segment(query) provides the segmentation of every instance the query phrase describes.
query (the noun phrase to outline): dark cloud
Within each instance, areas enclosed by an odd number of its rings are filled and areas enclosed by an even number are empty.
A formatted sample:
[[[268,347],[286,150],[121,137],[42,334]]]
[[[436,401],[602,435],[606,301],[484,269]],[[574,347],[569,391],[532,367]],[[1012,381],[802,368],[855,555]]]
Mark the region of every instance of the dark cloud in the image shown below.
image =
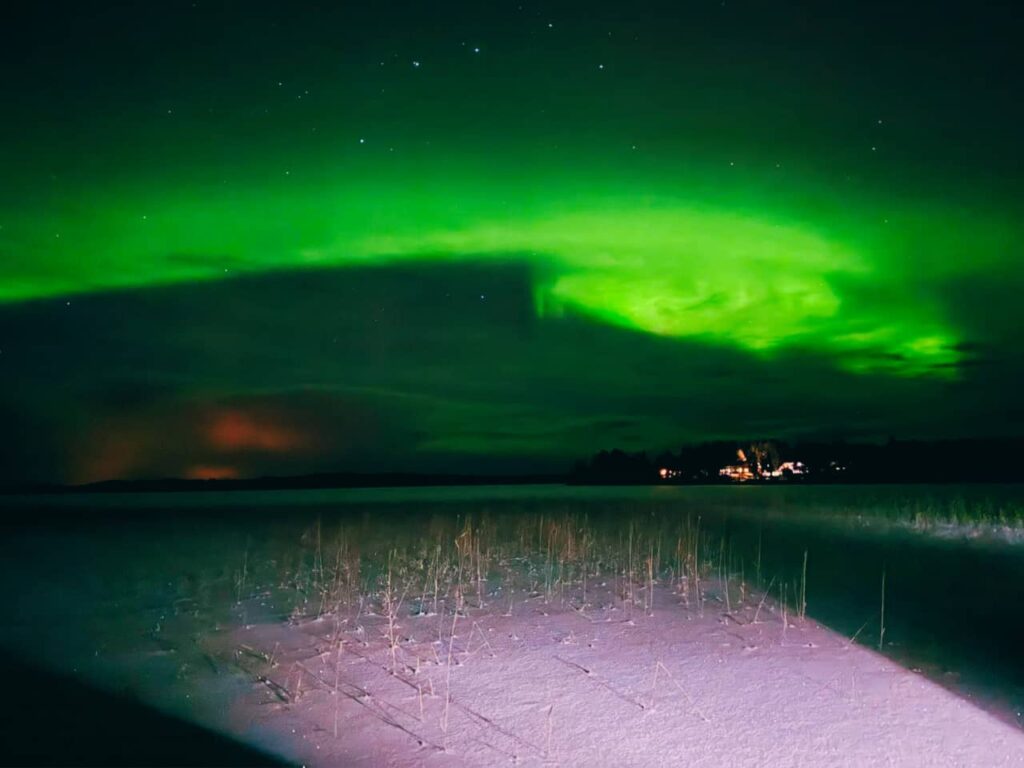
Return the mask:
[[[1022,368],[1006,353],[998,364],[962,368],[957,379],[849,374],[821,354],[793,352],[771,356],[640,334],[571,316],[539,320],[533,314],[529,275],[524,267],[470,265],[285,272],[215,283],[97,294],[65,302],[45,301],[0,307],[0,337],[5,339],[0,397],[8,429],[3,462],[3,481],[187,474],[196,468],[249,475],[282,474],[339,469],[558,469],[600,447],[663,448],[689,441],[757,435],[871,438],[1012,432],[1024,425],[1024,412],[1011,408]],[[982,306],[991,303],[985,290],[960,285],[960,312],[974,339],[994,330]],[[992,341],[974,342],[961,351],[984,355],[1015,337],[1012,323],[1002,323]],[[973,313],[963,305],[980,301]]]

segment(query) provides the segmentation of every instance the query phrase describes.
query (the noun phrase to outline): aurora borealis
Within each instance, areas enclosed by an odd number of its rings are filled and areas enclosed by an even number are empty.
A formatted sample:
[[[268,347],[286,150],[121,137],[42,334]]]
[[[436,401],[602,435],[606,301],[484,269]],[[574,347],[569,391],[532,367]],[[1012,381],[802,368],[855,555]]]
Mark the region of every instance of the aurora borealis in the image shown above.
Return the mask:
[[[13,434],[0,449],[3,482],[167,475],[226,476],[345,469],[556,469],[601,447],[665,449],[686,441],[756,435],[850,437],[1016,435],[1024,419],[1015,393],[1020,374],[1022,259],[1019,18],[1001,6],[866,4],[759,6],[729,2],[619,6],[599,3],[381,4],[358,8],[197,2],[8,10],[0,172],[0,410]]]

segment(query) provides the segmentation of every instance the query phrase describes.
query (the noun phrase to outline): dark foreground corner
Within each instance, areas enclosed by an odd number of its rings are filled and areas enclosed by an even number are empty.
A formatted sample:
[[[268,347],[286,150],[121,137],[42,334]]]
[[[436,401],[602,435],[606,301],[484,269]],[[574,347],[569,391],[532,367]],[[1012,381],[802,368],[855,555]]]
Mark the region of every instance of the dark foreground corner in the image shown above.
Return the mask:
[[[0,765],[26,766],[280,766],[283,762],[255,749],[158,711],[139,701],[100,690],[73,678],[46,670],[5,653],[0,653],[0,672],[7,692],[0,709]]]

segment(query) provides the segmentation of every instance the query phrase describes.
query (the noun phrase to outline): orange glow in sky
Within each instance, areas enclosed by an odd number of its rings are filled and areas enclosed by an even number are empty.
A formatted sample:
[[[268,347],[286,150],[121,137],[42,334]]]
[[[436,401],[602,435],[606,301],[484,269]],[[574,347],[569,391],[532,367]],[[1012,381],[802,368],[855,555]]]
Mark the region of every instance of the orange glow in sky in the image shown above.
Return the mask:
[[[238,478],[240,474],[237,468],[230,466],[208,465],[195,465],[188,468],[184,473],[184,477],[188,479],[205,480],[213,480],[234,479]]]
[[[303,436],[291,429],[248,414],[239,410],[224,410],[214,416],[207,430],[207,437],[211,446],[223,450],[255,450],[271,452],[287,452],[299,447],[305,442]]]

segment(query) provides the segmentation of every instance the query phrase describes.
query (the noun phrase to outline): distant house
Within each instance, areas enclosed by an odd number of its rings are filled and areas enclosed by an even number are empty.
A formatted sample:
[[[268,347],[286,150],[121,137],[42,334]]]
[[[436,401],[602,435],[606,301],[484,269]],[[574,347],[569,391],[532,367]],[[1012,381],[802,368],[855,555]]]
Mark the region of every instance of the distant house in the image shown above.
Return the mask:
[[[788,461],[780,463],[778,467],[771,471],[767,476],[777,478],[803,476],[807,473],[807,469],[803,462],[797,461]]]
[[[735,482],[743,482],[755,480],[790,479],[806,475],[807,471],[806,465],[799,461],[791,461],[779,462],[774,446],[769,444],[751,446],[753,459],[748,459],[747,454],[741,449],[737,451],[738,463],[722,467],[719,471],[719,476]]]
[[[682,471],[678,469],[663,467],[658,470],[659,477],[663,480],[677,479],[682,477]]]
[[[738,463],[722,467],[719,471],[719,476],[737,482],[744,482],[756,479],[761,475],[761,466],[760,461],[752,462],[748,459],[745,451],[741,448],[736,451]]]
[[[747,464],[742,464],[728,465],[719,469],[719,476],[738,482],[743,482],[755,479],[755,474]]]

